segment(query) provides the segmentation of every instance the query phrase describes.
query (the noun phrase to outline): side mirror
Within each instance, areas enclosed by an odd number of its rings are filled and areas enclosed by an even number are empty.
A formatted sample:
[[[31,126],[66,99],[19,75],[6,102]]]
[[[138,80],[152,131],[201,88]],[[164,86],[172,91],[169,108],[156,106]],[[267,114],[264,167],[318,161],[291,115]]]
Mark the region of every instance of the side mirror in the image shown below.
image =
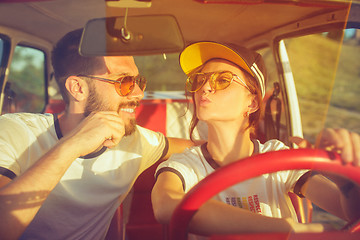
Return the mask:
[[[131,56],[180,52],[185,46],[182,34],[178,24],[174,16],[168,15],[160,15],[152,16],[147,16],[112,17],[95,19],[88,21],[84,29],[80,45],[80,54],[84,56]]]

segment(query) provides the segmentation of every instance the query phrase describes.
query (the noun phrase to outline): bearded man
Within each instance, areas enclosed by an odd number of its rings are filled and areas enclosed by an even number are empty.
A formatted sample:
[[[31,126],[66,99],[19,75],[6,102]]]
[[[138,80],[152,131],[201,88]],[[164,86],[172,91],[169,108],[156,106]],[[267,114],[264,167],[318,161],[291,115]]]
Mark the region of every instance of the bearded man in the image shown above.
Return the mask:
[[[136,125],[135,118],[135,109],[144,95],[146,80],[140,75],[132,56],[104,57],[86,57],[79,55],[78,49],[83,29],[78,29],[67,34],[53,47],[52,60],[55,77],[66,105],[65,111],[60,114],[43,114],[21,113],[7,114],[0,117],[0,206],[2,214],[0,228],[0,236],[5,239],[104,239],[114,213],[126,196],[139,174],[160,159],[167,158],[170,154],[181,151],[192,144],[189,140],[166,138],[163,134],[154,132]]]

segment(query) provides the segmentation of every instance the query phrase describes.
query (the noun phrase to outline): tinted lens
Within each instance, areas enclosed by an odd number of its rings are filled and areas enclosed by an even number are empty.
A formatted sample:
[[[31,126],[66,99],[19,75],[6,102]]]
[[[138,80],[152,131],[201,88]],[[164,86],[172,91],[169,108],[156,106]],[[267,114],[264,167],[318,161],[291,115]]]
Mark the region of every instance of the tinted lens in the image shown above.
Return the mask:
[[[188,77],[186,84],[186,87],[189,92],[195,92],[199,90],[204,84],[206,81],[206,76],[204,74],[200,73],[196,73]]]
[[[121,96],[122,96],[122,94],[120,90],[120,82],[116,82],[118,83],[114,83],[115,89],[117,93]]]
[[[135,82],[135,81],[134,77],[130,76],[124,76],[120,81],[120,92],[122,96],[126,96],[131,93],[134,88]]]
[[[213,74],[211,80],[213,80],[209,83],[211,83],[211,87],[216,90],[222,90],[228,87],[230,84],[233,78],[233,74],[230,72],[219,72]]]
[[[146,87],[146,82],[147,84],[146,78],[142,76],[139,76],[136,80],[136,82],[141,90],[144,91]]]
[[[193,89],[193,79],[190,77],[188,77],[186,81],[186,90],[189,92],[193,92],[192,87]]]

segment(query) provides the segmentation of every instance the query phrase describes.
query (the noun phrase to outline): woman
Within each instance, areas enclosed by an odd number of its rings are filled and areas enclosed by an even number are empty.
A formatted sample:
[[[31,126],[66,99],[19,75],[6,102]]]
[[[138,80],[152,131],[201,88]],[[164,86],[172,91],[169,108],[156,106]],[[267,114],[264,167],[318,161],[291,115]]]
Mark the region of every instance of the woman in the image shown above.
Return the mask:
[[[156,174],[157,180],[152,193],[153,208],[156,218],[162,223],[168,223],[175,208],[186,192],[210,173],[223,166],[235,161],[255,154],[288,148],[279,140],[271,140],[263,144],[250,138],[251,131],[259,120],[260,112],[260,107],[265,90],[265,68],[261,55],[244,48],[232,48],[215,42],[198,42],[187,47],[180,55],[180,65],[188,77],[186,84],[189,92],[193,93],[194,109],[194,115],[191,127],[192,132],[199,120],[205,121],[208,127],[208,143],[188,149],[183,154],[176,154],[159,166]],[[236,185],[222,192],[202,206],[190,222],[190,231],[202,235],[227,233],[258,232],[323,231],[324,227],[320,224],[311,224],[305,225],[297,223],[296,215],[288,195],[290,191],[303,195],[327,210],[349,221],[358,218],[360,210],[355,201],[349,201],[355,193],[360,200],[359,189],[354,185],[347,185],[340,179],[335,179],[338,185],[326,179],[322,175],[312,173],[306,170],[299,171],[284,171],[263,175]],[[342,193],[337,186],[346,186]],[[320,193],[319,189],[327,189]]]

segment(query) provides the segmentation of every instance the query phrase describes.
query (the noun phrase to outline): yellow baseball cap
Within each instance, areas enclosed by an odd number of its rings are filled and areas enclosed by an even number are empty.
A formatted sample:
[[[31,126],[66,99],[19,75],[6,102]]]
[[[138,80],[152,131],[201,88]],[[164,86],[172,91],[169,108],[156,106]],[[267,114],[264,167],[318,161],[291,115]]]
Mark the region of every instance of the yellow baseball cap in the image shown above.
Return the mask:
[[[256,52],[243,47],[237,46],[232,46],[218,43],[214,42],[209,42],[206,41],[202,42],[197,42],[192,44],[188,46],[181,52],[179,60],[181,68],[188,75],[191,71],[207,62],[208,60],[217,58],[224,59],[230,61],[234,63],[245,70],[257,80],[259,84],[262,94],[263,98],[265,94],[265,82],[266,70],[264,62],[262,56]]]

